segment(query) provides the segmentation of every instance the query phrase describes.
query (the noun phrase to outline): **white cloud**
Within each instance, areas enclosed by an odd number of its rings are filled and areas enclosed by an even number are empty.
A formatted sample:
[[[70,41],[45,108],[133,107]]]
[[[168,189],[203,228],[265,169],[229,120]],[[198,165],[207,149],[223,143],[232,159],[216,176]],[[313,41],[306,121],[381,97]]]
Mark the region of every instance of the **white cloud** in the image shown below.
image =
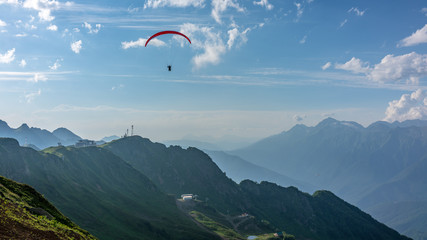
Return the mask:
[[[394,100],[390,102],[388,108],[386,109],[385,116],[384,120],[389,122],[398,121],[402,121],[416,119],[427,119],[427,92],[423,92],[420,88],[410,94],[403,94],[399,100]]]
[[[24,37],[29,36],[25,33],[19,33],[21,34],[16,34],[15,37]]]
[[[48,67],[52,70],[57,70],[60,66],[61,68],[61,64],[59,63],[60,61],[60,59],[57,59],[53,65]]]
[[[362,73],[366,75],[371,80],[378,82],[398,82],[405,81],[408,83],[417,84],[420,78],[427,76],[427,54],[421,55],[414,52],[407,54],[398,56],[390,55],[385,56],[380,62],[372,67],[367,63],[363,62],[359,59],[353,57],[352,59],[344,64],[335,64],[335,68],[350,71],[357,74]]]
[[[124,84],[119,84],[118,86],[114,86],[110,89],[113,91],[124,88]]]
[[[77,41],[72,43],[71,46],[72,51],[78,54],[80,51],[82,47],[82,41],[80,40]]]
[[[301,44],[305,44],[307,39],[307,35],[306,35],[298,42]]]
[[[358,16],[363,16],[365,14],[366,10],[362,11],[360,10],[356,7],[353,7],[347,11],[350,13],[353,12]]]
[[[33,82],[44,81],[48,80],[48,76],[49,76],[49,80],[60,80],[65,79],[65,75],[71,74],[74,72],[51,72],[53,71],[45,72],[14,72],[1,72],[0,70],[0,81],[22,81]]]
[[[24,67],[28,64],[26,62],[23,58],[20,62],[19,66]]]
[[[4,54],[0,54],[0,63],[9,63],[13,61],[15,57],[15,48],[12,48],[14,49],[9,50]]]
[[[268,2],[268,0],[260,0],[259,2],[255,1],[253,1],[254,6],[255,5],[258,5],[262,7],[264,7],[268,10],[272,10],[274,7],[273,5]]]
[[[144,5],[144,9],[146,8],[150,8],[169,7],[187,7],[191,6],[196,7],[204,7],[204,4],[205,0],[146,0],[145,4]]]
[[[220,56],[224,54],[226,50],[224,45],[218,44],[220,45],[206,45],[204,49],[204,53],[197,55],[193,58],[193,62],[194,62],[196,68],[199,68],[204,66],[208,64],[218,64],[220,61]]]
[[[247,28],[241,31],[238,25],[232,22],[231,27],[227,32],[228,39],[226,40],[223,39],[224,36],[221,31],[215,31],[215,29],[211,27],[200,26],[190,23],[186,23],[180,26],[180,32],[184,33],[190,38],[192,42],[191,47],[196,51],[196,55],[192,58],[194,69],[198,69],[207,65],[212,64],[217,64],[221,61],[221,57],[229,50],[236,46],[238,47],[248,41],[247,35],[253,29]]]
[[[25,27],[28,29],[33,30],[37,29],[37,26],[30,24],[32,25],[28,24],[25,24]]]
[[[132,8],[130,5],[127,10],[129,13],[135,13],[139,11],[141,9],[137,7]]]
[[[228,49],[230,49],[233,45],[235,40],[239,35],[240,32],[239,31],[237,28],[235,28],[228,31],[229,36],[229,40],[227,41]]]
[[[156,38],[154,38],[150,40],[149,44],[150,46],[161,47],[168,45],[163,41]],[[145,43],[144,41],[144,45],[145,47]],[[145,39],[140,39],[143,40]]]
[[[102,25],[100,24],[96,24],[94,29],[93,27],[92,29],[92,25],[86,22],[83,23],[85,24],[81,25],[86,28],[87,30],[88,28],[88,33],[93,34],[94,34],[98,33],[101,28]]]
[[[63,39],[67,34],[71,35],[69,32],[69,28],[68,30],[67,28],[63,30],[62,35]]]
[[[332,64],[330,63],[332,62],[328,62],[322,66],[322,70],[325,70],[329,68],[329,66],[330,68]]]
[[[301,121],[305,119],[306,117],[307,119],[307,115],[294,115],[293,117],[294,121],[300,122]]]
[[[248,41],[247,36],[247,34],[250,30],[250,28],[245,29],[244,31],[240,32],[236,26],[235,28],[231,29],[228,31],[229,39],[227,42],[227,45],[228,49],[231,49],[237,39],[241,39],[240,44],[243,44],[247,42]]]
[[[239,5],[235,0],[212,0],[211,4],[212,6],[211,16],[214,18],[217,23],[222,23],[221,18],[221,14],[227,10],[229,8],[234,8],[238,11],[240,12],[244,12],[244,8]]]
[[[362,62],[361,60],[354,57],[352,59],[347,62],[343,64],[335,64],[335,68],[338,69],[349,71],[350,71],[357,74],[360,73],[366,73],[369,71],[369,67],[367,63]]]
[[[8,26],[6,25],[8,24],[0,19],[0,27],[3,27]]]
[[[388,55],[383,58],[379,64],[376,64],[368,76],[372,80],[381,82],[392,81],[399,81],[403,80],[409,82],[418,83],[419,78],[427,76],[427,54],[421,55],[413,52],[400,56]]]
[[[302,16],[304,9],[302,6],[302,4],[300,3],[295,2],[294,4],[297,8],[297,19],[298,19]]]
[[[38,15],[40,20],[43,21],[50,21],[54,20],[55,17],[51,15],[51,11],[53,10],[57,10],[59,8],[60,4],[58,1],[54,0],[25,0],[23,3],[23,7],[26,8],[33,9],[37,11],[38,11]]]
[[[345,19],[342,23],[341,21],[339,28],[342,28],[348,21],[348,19]]]
[[[427,23],[423,28],[419,29],[410,36],[405,38],[406,39],[401,40],[399,44],[398,43],[398,47],[403,46],[405,47],[417,45],[423,43],[427,43]]]
[[[19,4],[19,1],[17,0],[0,0],[0,5],[3,4],[10,4],[15,5]]]
[[[53,24],[49,25],[46,29],[52,31],[57,31],[58,29],[59,28],[55,25],[51,25]]]
[[[227,48],[223,41],[219,32],[214,32],[212,28],[206,27],[201,27],[190,23],[186,23],[181,25],[180,32],[182,32],[188,36],[192,39],[192,47],[198,50],[202,50],[203,52],[193,57],[193,62],[196,69],[205,66],[209,64],[217,64],[221,61],[221,56],[226,53]]]
[[[34,82],[36,83],[40,81],[47,81],[48,79],[44,74],[40,73],[34,73],[34,76],[31,78],[27,80],[30,82]]]
[[[77,33],[81,31],[80,30],[79,28],[73,28],[73,31]]]
[[[425,14],[427,17],[427,8],[422,8],[421,12]]]
[[[147,39],[141,38],[137,39],[139,40],[126,42],[121,42],[122,46],[122,49],[134,48],[141,47],[145,46]],[[149,44],[150,46],[161,47],[166,46],[166,43],[158,39],[154,38],[152,39],[151,39]]]
[[[27,103],[29,103],[33,102],[35,98],[41,95],[41,91],[40,89],[36,92],[30,93],[25,95],[25,100],[26,98]]]

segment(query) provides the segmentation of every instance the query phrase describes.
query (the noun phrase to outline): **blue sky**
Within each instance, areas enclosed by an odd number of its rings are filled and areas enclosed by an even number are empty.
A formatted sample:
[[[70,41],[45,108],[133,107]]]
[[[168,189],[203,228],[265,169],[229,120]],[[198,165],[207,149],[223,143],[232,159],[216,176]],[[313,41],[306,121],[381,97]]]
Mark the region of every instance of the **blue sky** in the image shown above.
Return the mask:
[[[378,120],[401,121],[408,119],[427,119],[427,3],[420,0],[370,1],[280,0],[181,0],[110,1],[0,0],[0,119],[8,122],[11,127],[18,127],[23,123],[50,130],[60,127],[66,127],[84,138],[98,139],[110,135],[122,135],[130,125],[135,125],[135,133],[158,141],[185,138],[192,138],[211,141],[218,139],[254,140],[284,131],[299,123],[313,125],[329,116],[342,120],[351,120],[366,125]],[[190,37],[192,45],[177,36],[163,35],[144,48],[145,40],[155,33],[164,30],[180,31]],[[167,64],[172,64],[172,72],[167,71]]]

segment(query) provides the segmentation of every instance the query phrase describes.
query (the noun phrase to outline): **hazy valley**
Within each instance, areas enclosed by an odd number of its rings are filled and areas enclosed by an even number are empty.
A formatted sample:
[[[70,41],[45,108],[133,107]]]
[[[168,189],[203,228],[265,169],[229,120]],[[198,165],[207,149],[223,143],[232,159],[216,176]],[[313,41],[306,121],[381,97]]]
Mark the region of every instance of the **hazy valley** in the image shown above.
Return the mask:
[[[39,191],[61,211],[80,226],[101,239],[212,239],[224,237],[231,239],[242,239],[246,236],[268,234],[282,230],[298,239],[406,239],[393,230],[378,222],[366,214],[335,196],[332,192],[343,193],[331,187],[325,187],[324,182],[302,177],[306,173],[296,174],[263,164],[264,160],[254,163],[265,166],[263,168],[232,155],[244,150],[228,153],[207,151],[214,161],[205,153],[195,148],[183,149],[177,146],[167,146],[136,136],[130,136],[97,146],[80,148],[59,146],[47,148],[41,151],[19,146],[16,140],[5,138],[1,139],[0,164],[0,174],[13,180],[29,184]],[[196,194],[198,198],[189,205],[176,200],[186,193]],[[402,212],[396,212],[387,216],[396,222],[401,221]],[[415,182],[402,176],[395,181]],[[223,230],[215,232],[218,227],[212,227],[212,223],[219,224]],[[338,121],[326,119],[334,125],[343,125]],[[247,214],[247,219],[235,218],[243,214]],[[415,205],[409,204],[405,207],[411,211]],[[417,191],[412,194],[423,200]],[[386,206],[383,202],[372,199],[376,203]],[[332,130],[330,132],[339,135],[339,131]],[[332,191],[314,191],[319,189],[327,189]],[[201,219],[209,219],[209,224]],[[375,194],[372,189],[367,193]],[[295,128],[306,128],[301,125]],[[29,143],[38,146],[37,142]],[[382,208],[374,208],[374,212]],[[366,194],[366,200],[371,195]]]

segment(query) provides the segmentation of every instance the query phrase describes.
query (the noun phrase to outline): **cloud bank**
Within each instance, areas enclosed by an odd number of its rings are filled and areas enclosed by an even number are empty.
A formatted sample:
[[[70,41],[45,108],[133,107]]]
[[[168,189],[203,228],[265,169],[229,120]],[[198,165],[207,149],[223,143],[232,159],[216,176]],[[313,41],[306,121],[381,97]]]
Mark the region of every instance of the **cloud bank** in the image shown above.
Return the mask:
[[[344,64],[335,64],[335,68],[352,72],[358,74],[364,74],[371,80],[384,83],[399,82],[403,82],[415,84],[418,84],[419,79],[427,76],[427,54],[418,54],[412,51],[411,53],[397,56],[390,54],[383,58],[380,63],[371,66],[366,62],[354,57]]]
[[[405,38],[402,40],[400,42],[397,46],[400,47],[406,47],[413,46],[424,43],[427,43],[427,23],[423,28],[419,29],[410,36]]]
[[[427,92],[418,89],[418,90],[409,94],[403,94],[399,100],[394,100],[390,102],[388,108],[386,109],[385,116],[384,120],[389,122],[410,120],[417,119],[427,119]]]
[[[15,48],[14,48],[10,50],[9,50],[4,54],[0,54],[0,63],[8,63],[12,62],[15,58]]]

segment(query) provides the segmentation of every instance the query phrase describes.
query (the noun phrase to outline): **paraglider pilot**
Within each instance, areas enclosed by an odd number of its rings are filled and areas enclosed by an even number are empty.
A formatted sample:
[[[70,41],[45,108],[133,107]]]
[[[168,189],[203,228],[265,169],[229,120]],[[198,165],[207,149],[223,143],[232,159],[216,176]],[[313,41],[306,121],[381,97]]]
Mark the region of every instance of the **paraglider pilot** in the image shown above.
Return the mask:
[[[147,46],[147,45],[150,41],[152,39],[158,36],[166,34],[174,34],[182,36],[186,38],[191,45],[191,40],[185,35],[179,32],[175,31],[162,31],[160,32],[159,32],[153,35],[146,41],[145,46],[146,48]],[[170,65],[167,66],[168,71],[171,71],[172,70],[172,66]]]

